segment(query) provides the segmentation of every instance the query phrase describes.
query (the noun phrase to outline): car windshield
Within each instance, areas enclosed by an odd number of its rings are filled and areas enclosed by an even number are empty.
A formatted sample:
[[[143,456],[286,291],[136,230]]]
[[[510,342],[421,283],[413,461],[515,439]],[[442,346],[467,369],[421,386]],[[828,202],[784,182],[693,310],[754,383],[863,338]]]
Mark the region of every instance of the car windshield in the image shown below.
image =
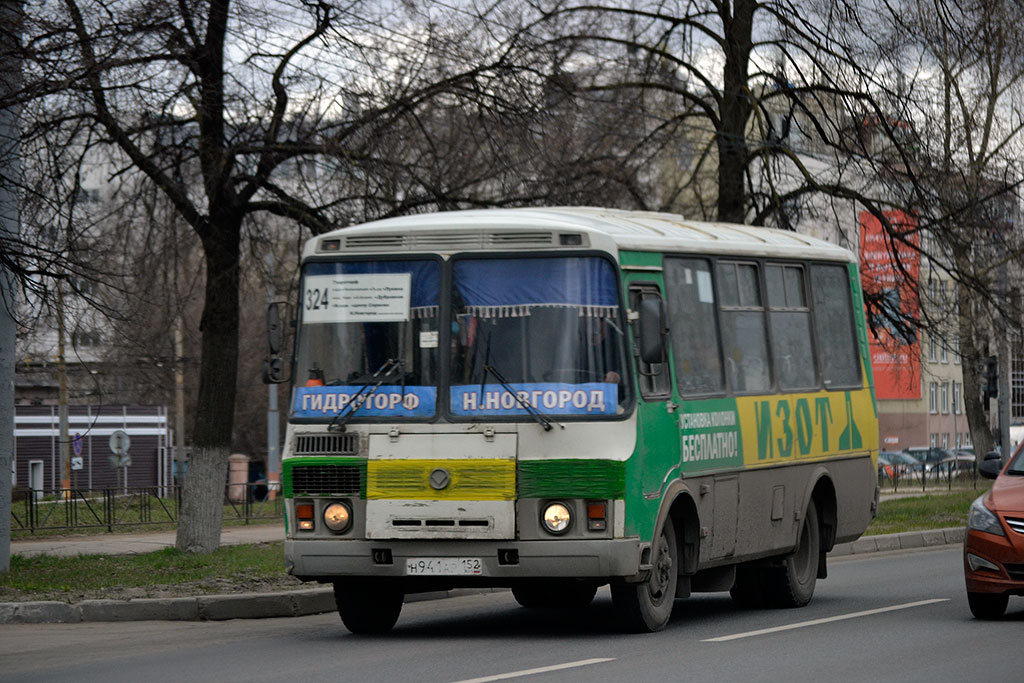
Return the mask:
[[[312,262],[305,266],[302,278],[302,292],[292,409],[295,418],[333,418],[347,408],[354,418],[383,417],[428,417],[435,414],[439,366],[438,295],[440,287],[440,266],[435,260]],[[348,407],[357,394],[356,404]]]
[[[466,417],[528,414],[528,407],[546,415],[580,416],[618,414],[630,404],[632,388],[626,378],[626,336],[614,268],[605,258],[592,257],[468,258],[453,262],[451,370],[450,402],[452,415]]]

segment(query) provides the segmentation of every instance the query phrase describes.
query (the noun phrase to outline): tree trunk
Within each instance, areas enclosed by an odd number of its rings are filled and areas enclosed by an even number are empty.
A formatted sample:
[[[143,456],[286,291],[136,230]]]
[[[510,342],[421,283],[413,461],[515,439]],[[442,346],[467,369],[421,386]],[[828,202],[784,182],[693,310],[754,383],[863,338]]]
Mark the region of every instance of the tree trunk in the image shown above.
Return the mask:
[[[987,407],[980,388],[983,382],[980,369],[984,366],[984,349],[980,348],[977,341],[980,337],[975,320],[977,315],[974,292],[967,287],[961,286],[957,290],[958,319],[964,406],[976,458],[979,462],[982,457],[994,447],[994,439],[989,425]],[[968,266],[968,259],[960,258],[959,266]]]
[[[753,16],[758,4],[752,0],[738,0],[732,4],[733,13],[728,15],[729,3],[722,3],[720,11],[724,29],[723,34],[725,38],[724,52],[723,87],[720,106],[720,116],[716,144],[719,156],[717,209],[719,221],[743,223],[746,217],[746,199],[745,184],[748,152],[746,140],[747,128],[752,110],[748,80],[748,73],[752,43]]]
[[[183,490],[176,545],[183,552],[210,553],[219,548],[228,458],[230,454],[238,360],[239,322],[239,262],[241,217],[239,213],[222,213],[211,218],[209,228],[201,235],[207,267],[205,302],[201,325],[202,335],[202,351],[199,388],[190,460]]]

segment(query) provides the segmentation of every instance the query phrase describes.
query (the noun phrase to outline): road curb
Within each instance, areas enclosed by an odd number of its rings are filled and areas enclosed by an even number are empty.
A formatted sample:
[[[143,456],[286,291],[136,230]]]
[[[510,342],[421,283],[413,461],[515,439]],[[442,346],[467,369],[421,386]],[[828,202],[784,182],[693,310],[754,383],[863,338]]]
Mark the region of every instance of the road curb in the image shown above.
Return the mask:
[[[828,555],[835,557],[880,552],[928,547],[962,543],[965,535],[965,527],[950,528],[924,531],[907,532],[864,537],[849,543],[837,544]]]
[[[37,601],[0,603],[0,624],[27,624],[136,621],[147,620],[200,621],[303,616],[331,612],[336,609],[332,590],[329,586],[316,588],[268,593],[213,595],[174,598],[139,598],[127,600],[85,600],[74,604],[57,601]],[[961,527],[864,537],[856,541],[836,545],[829,554],[835,557],[963,543],[965,530]],[[409,603],[500,591],[505,589],[458,589],[408,595],[405,601]]]

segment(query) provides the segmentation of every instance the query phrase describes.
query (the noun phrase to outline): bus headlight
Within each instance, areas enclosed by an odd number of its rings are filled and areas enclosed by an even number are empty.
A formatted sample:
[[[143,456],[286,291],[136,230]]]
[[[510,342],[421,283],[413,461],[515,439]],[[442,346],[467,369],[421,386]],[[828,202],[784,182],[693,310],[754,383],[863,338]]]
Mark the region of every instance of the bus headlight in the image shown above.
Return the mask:
[[[342,533],[348,530],[352,522],[352,515],[351,510],[347,504],[342,502],[333,502],[324,508],[323,517],[325,526],[331,531],[335,533]]]
[[[542,516],[542,524],[547,531],[553,534],[558,535],[567,531],[571,523],[571,514],[570,510],[565,504],[556,502],[548,505],[544,508]]]

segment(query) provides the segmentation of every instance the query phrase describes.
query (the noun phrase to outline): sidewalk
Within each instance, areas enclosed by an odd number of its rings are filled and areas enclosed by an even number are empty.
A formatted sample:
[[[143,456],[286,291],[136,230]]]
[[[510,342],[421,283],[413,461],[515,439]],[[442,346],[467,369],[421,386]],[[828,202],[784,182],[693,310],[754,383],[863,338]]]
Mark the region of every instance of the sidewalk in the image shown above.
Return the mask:
[[[64,537],[21,539],[11,541],[11,553],[29,557],[44,554],[59,556],[69,556],[85,554],[115,555],[148,553],[175,545],[176,531],[168,531],[87,535]],[[284,540],[285,535],[283,525],[271,524],[224,527],[221,534],[221,545],[231,545],[257,543]]]
[[[67,623],[154,620],[185,620],[189,621],[300,616],[330,612],[336,609],[331,587],[319,587],[271,593],[209,595],[177,598],[114,600],[86,600],[72,604],[56,601],[0,603],[0,624],[23,623]],[[150,552],[174,544],[174,531],[124,535],[116,538],[107,536],[12,541],[12,552],[25,555],[45,553],[67,556],[77,554],[126,554]],[[907,549],[962,544],[965,530],[962,526],[953,528],[863,537],[851,543],[837,545],[829,555],[835,557]],[[283,528],[275,525],[224,528],[222,534],[222,544],[256,543],[284,539]],[[408,595],[406,603],[501,590],[489,589],[463,589]]]

